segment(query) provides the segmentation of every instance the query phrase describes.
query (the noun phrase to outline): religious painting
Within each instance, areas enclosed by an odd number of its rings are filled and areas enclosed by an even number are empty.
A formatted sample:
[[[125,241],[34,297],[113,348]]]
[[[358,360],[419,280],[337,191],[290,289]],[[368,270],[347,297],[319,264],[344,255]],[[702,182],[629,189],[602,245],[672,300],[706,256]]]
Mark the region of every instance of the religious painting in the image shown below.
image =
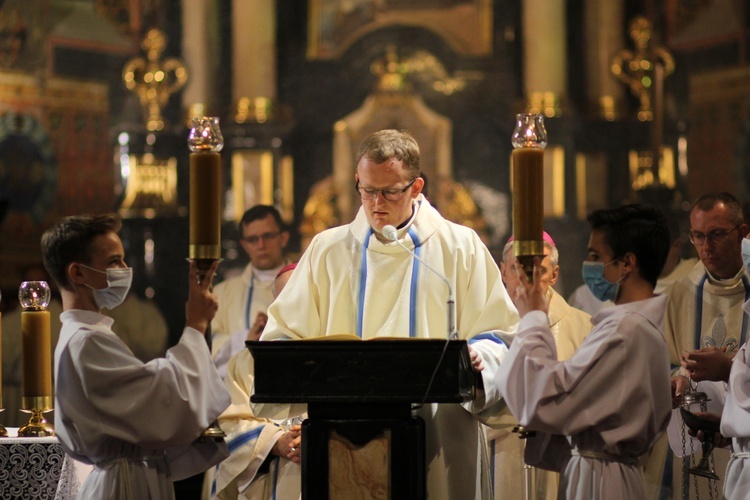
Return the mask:
[[[739,0],[674,0],[669,2],[666,14],[667,24],[666,41],[671,48],[689,50],[698,49],[738,41],[743,35],[744,3]]]
[[[492,48],[492,0],[309,0],[309,26],[308,59],[333,59],[339,57],[357,40],[369,33],[390,26],[408,26],[425,28],[436,33],[449,43],[456,52],[469,56],[490,55]]]

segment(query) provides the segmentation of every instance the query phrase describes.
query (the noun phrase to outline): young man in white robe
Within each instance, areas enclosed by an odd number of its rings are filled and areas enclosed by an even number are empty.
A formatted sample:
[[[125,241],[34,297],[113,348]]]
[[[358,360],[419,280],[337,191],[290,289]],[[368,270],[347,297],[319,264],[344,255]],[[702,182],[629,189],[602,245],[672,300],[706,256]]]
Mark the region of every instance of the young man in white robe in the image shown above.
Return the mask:
[[[445,339],[448,332],[446,305],[449,290],[438,273],[451,282],[456,304],[456,324],[460,339],[469,339],[475,370],[480,370],[485,387],[474,401],[463,406],[456,404],[425,404],[417,413],[425,421],[426,439],[427,498],[434,499],[490,498],[491,493],[487,445],[484,429],[474,414],[500,401],[496,386],[488,385],[508,349],[491,331],[510,329],[519,320],[516,311],[504,288],[499,271],[488,250],[473,230],[447,221],[433,208],[421,193],[425,181],[420,177],[418,144],[408,133],[384,129],[365,139],[356,156],[355,185],[363,204],[353,223],[324,231],[315,237],[300,260],[289,284],[268,309],[269,320],[260,340],[308,338],[340,334],[353,334],[365,340],[380,337],[428,338]],[[278,419],[288,418],[304,410],[304,405],[287,406],[255,404],[255,414]],[[401,243],[421,256],[437,273],[427,269],[395,241],[391,241],[382,233],[387,224],[396,228],[396,237]]]
[[[233,500],[296,499],[300,497],[301,485],[300,459],[301,425],[287,422],[275,422],[269,419],[259,418],[254,415],[250,406],[250,397],[252,393],[254,366],[253,357],[247,348],[230,358],[225,384],[232,398],[232,404],[219,418],[219,424],[227,435],[226,439],[231,455],[214,468],[207,470],[203,499]],[[274,282],[273,293],[276,297],[285,286],[297,264],[289,264],[280,270]]]
[[[495,381],[512,413],[525,428],[539,434],[527,442],[526,457],[528,462],[547,468],[561,472],[559,498],[588,500],[601,499],[611,500],[645,498],[646,492],[640,461],[666,429],[670,415],[670,397],[668,351],[662,330],[666,297],[653,295],[653,289],[666,259],[669,243],[668,231],[662,213],[635,204],[614,209],[594,211],[588,218],[592,230],[588,246],[588,258],[583,267],[584,281],[598,298],[612,300],[616,305],[592,316],[594,327],[575,353],[566,361],[559,361],[548,318],[549,302],[541,284],[541,269],[537,258],[532,284],[522,272],[515,301],[522,319],[509,352],[499,370]]]
[[[42,235],[42,256],[47,270],[59,287],[63,302],[62,328],[55,352],[54,370],[56,383],[55,424],[56,434],[65,452],[77,460],[94,466],[81,488],[79,498],[130,500],[174,499],[173,481],[194,475],[221,461],[228,453],[224,440],[200,439],[203,432],[229,404],[229,397],[213,364],[204,334],[219,305],[209,287],[217,265],[211,267],[202,283],[198,283],[195,262],[190,265],[185,328],[179,342],[165,356],[145,363],[139,360],[112,330],[113,320],[99,313],[102,308],[113,309],[125,299],[132,280],[132,269],[125,264],[123,245],[118,235],[120,220],[113,214],[94,216],[74,216],[63,218]]]
[[[570,306],[560,294],[553,289],[559,275],[559,253],[554,241],[548,233],[544,231],[544,257],[540,264],[541,274],[540,281],[544,291],[550,301],[549,310],[550,328],[554,337],[559,361],[568,359],[578,348],[592,328],[591,317],[588,313]],[[505,500],[509,492],[522,492],[527,488],[524,466],[524,456],[525,440],[520,438],[518,433],[512,430],[519,424],[507,408],[501,417],[493,422],[492,427],[487,429],[491,453],[494,496],[495,500]],[[512,237],[503,250],[501,266],[502,277],[509,295],[513,298],[519,285],[518,270],[519,264],[513,253]],[[534,470],[535,483],[533,486],[535,499],[557,499],[559,474],[541,469]]]

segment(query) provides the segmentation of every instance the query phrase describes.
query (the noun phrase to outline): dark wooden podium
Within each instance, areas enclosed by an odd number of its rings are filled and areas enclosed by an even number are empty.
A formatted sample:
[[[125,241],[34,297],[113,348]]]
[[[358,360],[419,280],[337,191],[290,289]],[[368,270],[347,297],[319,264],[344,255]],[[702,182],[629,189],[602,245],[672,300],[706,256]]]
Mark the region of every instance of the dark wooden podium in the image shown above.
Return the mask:
[[[472,370],[466,341],[447,341],[429,339],[349,340],[328,340],[323,338],[314,340],[246,342],[255,362],[255,391],[250,400],[255,403],[307,403],[308,419],[302,424],[302,495],[304,499],[330,499],[332,468],[336,467],[335,457],[331,457],[332,439],[342,439],[356,449],[384,436],[387,443],[387,499],[425,499],[425,433],[422,419],[412,415],[412,405],[424,403],[459,403],[472,400],[476,376]]]

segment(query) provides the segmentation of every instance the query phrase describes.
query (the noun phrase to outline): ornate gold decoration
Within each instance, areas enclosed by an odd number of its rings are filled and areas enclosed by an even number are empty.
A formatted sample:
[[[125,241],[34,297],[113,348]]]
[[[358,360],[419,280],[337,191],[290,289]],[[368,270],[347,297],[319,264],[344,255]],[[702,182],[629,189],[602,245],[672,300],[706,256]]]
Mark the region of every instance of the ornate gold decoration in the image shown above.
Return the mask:
[[[177,212],[177,160],[173,156],[165,160],[155,158],[152,153],[143,155],[129,155],[120,161],[127,161],[127,178],[123,178],[125,185],[125,194],[119,210],[120,214],[124,217],[141,217],[152,218],[158,215],[165,215]]]
[[[662,79],[673,73],[675,65],[673,56],[665,47],[651,43],[652,29],[651,23],[644,17],[638,16],[630,23],[630,34],[635,46],[635,51],[625,50],[620,52],[613,58],[611,70],[616,77],[628,84],[631,90],[640,100],[640,107],[637,118],[641,121],[649,121],[653,120],[652,96],[654,79],[659,77],[655,73],[657,64],[663,67]]]
[[[384,57],[376,60],[370,65],[371,72],[379,78],[376,90],[383,92],[400,92],[409,90],[410,83],[417,83],[436,92],[449,95],[465,89],[467,79],[478,79],[482,77],[477,73],[455,72],[452,77],[437,57],[427,51],[420,50],[405,58],[399,58],[394,45],[388,45]]]
[[[146,58],[138,57],[130,59],[123,68],[122,78],[127,88],[137,94],[144,111],[148,131],[158,131],[164,129],[164,122],[161,115],[161,110],[167,103],[171,94],[182,88],[188,80],[188,72],[182,61],[176,58],[160,59],[166,47],[166,35],[158,29],[150,29],[142,41],[141,47],[146,53]]]

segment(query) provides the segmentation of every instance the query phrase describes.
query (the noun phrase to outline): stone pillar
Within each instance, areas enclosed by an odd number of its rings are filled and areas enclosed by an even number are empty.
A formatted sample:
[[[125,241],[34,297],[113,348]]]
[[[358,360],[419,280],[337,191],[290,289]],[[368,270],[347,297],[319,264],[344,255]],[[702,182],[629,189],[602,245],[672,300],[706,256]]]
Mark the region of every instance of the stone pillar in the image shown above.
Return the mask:
[[[232,58],[233,64],[232,87],[233,102],[237,104],[242,98],[251,98],[262,97],[276,101],[276,25],[275,0],[232,0]]]
[[[562,113],[561,104],[567,94],[566,15],[565,0],[523,0],[522,14],[524,57],[524,78],[528,112],[543,113],[547,117],[558,116]]]
[[[182,55],[188,69],[188,81],[183,91],[182,97],[183,109],[187,111],[187,117],[209,115],[217,116],[221,110],[217,110],[216,81],[220,37],[219,35],[218,0],[182,0],[182,22],[183,28]]]
[[[618,110],[623,100],[623,84],[611,73],[612,58],[624,47],[624,9],[622,0],[586,0],[584,20],[585,32],[585,56],[588,105],[595,115],[609,121],[615,120],[618,116]]]

